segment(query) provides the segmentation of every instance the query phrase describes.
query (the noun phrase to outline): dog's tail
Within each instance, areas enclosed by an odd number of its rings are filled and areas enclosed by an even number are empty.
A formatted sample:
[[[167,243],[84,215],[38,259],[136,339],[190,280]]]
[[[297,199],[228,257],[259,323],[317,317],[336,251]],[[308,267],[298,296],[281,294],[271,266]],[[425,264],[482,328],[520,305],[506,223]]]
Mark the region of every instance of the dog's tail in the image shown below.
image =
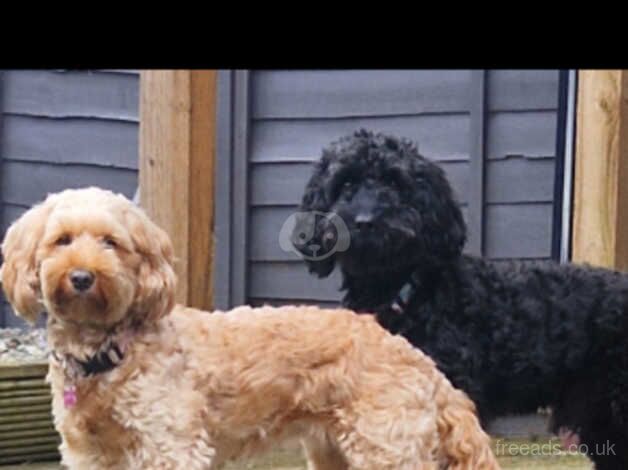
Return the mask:
[[[438,430],[443,453],[448,461],[448,470],[498,470],[500,467],[492,451],[490,438],[481,427],[477,417],[474,403],[461,391],[454,388],[444,376],[436,394],[436,402],[439,409],[438,418]]]

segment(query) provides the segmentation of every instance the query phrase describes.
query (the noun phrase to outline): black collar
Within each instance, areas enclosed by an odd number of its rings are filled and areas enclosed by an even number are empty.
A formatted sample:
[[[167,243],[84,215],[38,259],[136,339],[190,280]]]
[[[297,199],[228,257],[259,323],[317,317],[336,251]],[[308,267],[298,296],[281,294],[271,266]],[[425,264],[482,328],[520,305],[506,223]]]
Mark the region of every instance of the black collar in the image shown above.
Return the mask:
[[[88,376],[106,372],[116,367],[123,360],[124,356],[118,345],[114,343],[110,343],[106,349],[99,352],[85,361],[76,360],[77,362],[83,370],[83,375],[87,377]]]
[[[78,359],[71,355],[67,354],[61,357],[53,350],[52,355],[56,361],[60,363],[63,367],[70,367],[79,373],[84,377],[88,377],[94,375],[110,371],[121,363],[124,357],[123,352],[115,342],[110,342],[107,347],[101,350],[92,356],[83,361]]]

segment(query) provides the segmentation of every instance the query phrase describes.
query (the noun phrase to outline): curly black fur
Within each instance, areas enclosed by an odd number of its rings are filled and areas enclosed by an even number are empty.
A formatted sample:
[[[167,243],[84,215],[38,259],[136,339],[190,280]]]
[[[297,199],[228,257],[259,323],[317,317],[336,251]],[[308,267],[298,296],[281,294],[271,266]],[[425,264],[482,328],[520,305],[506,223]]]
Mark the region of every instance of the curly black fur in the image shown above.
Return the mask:
[[[533,412],[547,405],[553,408],[552,431],[567,428],[578,433],[582,443],[587,444],[598,469],[628,469],[628,276],[615,271],[571,264],[561,265],[551,262],[491,262],[461,253],[467,233],[462,214],[442,169],[420,155],[411,141],[361,130],[325,148],[304,193],[301,211],[336,212],[344,221],[351,234],[349,249],[320,261],[307,261],[311,271],[324,278],[338,265],[343,273],[344,305],[361,312],[376,312],[381,323],[393,332],[402,334],[432,357],[455,385],[466,391],[476,403],[484,422],[502,414]],[[413,272],[418,272],[419,288],[404,314],[396,314],[388,307]],[[311,228],[314,242],[324,246],[329,225],[324,218],[318,226]],[[607,440],[614,445],[606,455],[597,455]]]

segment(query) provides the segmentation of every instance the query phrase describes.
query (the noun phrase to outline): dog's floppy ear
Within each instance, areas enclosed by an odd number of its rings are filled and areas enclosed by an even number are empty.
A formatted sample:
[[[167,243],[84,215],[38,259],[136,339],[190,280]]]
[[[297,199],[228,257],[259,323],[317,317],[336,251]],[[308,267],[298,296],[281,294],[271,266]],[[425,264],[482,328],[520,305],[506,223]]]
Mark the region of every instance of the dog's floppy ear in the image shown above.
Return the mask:
[[[421,160],[414,172],[418,190],[416,194],[416,205],[421,211],[420,226],[416,228],[424,240],[426,252],[431,253],[435,262],[443,262],[447,263],[461,255],[466,239],[466,225],[460,208],[455,198],[451,187],[442,169],[432,162]]]
[[[125,213],[126,225],[136,251],[142,258],[137,275],[138,284],[134,304],[132,308],[134,314],[142,316],[142,321],[154,322],[172,310],[175,302],[176,276],[173,268],[174,256],[172,244],[167,233],[150,220],[144,212],[134,206]]]
[[[315,164],[313,174],[306,186],[306,187],[299,210],[302,213],[316,213],[327,214],[334,202],[331,195],[330,188],[330,181],[335,170],[336,166],[330,163],[330,156],[324,152],[323,158]],[[293,231],[293,239],[300,233],[305,233],[312,234],[308,243],[323,246],[324,226],[320,224],[321,218],[317,217],[299,217]],[[333,270],[335,266],[335,253],[323,259],[317,260],[310,260],[306,259],[306,263],[310,272],[315,274],[320,278],[327,277]],[[305,226],[302,224],[313,224],[310,226]]]
[[[43,202],[33,207],[27,211],[9,227],[2,245],[2,253],[5,260],[0,268],[0,277],[5,295],[17,314],[30,323],[35,323],[39,314],[44,311],[41,295],[38,263],[36,259],[36,254],[40,241],[43,237],[47,220],[55,205],[56,196],[50,196]]]
[[[321,159],[314,166],[313,174],[307,184],[305,189],[300,208],[304,211],[311,211],[328,212],[334,202],[331,188],[332,180],[334,176],[340,168],[340,164],[331,162],[333,157],[329,151],[325,150]]]

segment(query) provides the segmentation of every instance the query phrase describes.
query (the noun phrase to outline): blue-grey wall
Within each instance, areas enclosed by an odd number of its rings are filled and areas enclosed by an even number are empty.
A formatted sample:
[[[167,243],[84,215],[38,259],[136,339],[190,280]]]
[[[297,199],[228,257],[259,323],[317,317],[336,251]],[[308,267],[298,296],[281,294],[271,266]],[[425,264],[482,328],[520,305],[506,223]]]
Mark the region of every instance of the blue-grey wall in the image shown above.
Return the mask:
[[[49,193],[72,187],[95,185],[111,189],[132,197],[137,185],[139,117],[139,73],[135,71],[24,71],[2,71],[0,85],[1,108],[0,157],[0,182],[1,214],[0,234],[3,238],[7,226],[32,204],[43,199]],[[0,312],[0,326],[21,324],[10,312],[5,302]]]

